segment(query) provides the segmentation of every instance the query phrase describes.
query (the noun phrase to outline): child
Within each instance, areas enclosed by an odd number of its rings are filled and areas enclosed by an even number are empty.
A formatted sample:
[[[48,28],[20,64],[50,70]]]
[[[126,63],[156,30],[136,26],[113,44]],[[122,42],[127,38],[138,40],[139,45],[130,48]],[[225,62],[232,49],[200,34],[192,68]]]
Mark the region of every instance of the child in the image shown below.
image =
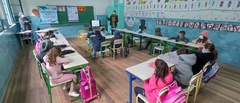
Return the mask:
[[[147,97],[147,98],[150,102],[151,103],[156,103],[156,102],[158,95],[159,91],[166,86],[172,83],[173,81],[173,76],[166,62],[160,59],[157,59],[155,62],[149,63],[149,66],[153,67],[155,70],[155,71],[151,77],[148,80],[144,81],[144,89],[140,87],[135,87],[134,90],[136,95],[140,94],[139,93]],[[143,103],[143,101],[139,100],[138,99],[139,103]]]
[[[175,68],[173,75],[174,73],[174,79],[177,81],[178,85],[182,87],[182,88],[186,88],[189,84],[189,82],[191,78],[193,75],[192,68],[192,64],[193,66],[196,62],[196,58],[197,59],[195,54],[191,54],[191,52],[189,50],[185,49],[179,49],[175,52],[177,53],[171,52],[169,52],[168,55],[165,55],[161,54],[160,56],[162,59],[172,63],[175,64],[176,70]]]
[[[115,40],[120,39],[122,39],[122,36],[119,31],[115,31],[114,33],[114,37],[111,43],[113,45]],[[114,46],[117,48],[118,48],[122,45],[120,44]]]
[[[71,61],[67,58],[62,58],[60,55],[61,49],[58,49],[54,47],[52,48],[51,48],[49,52],[44,57],[44,61],[46,64],[46,68],[49,73],[51,83],[55,84],[66,81],[67,80],[71,80],[75,82],[76,82],[76,79],[78,77],[70,72],[63,72],[61,69],[61,65],[63,64],[67,64]],[[77,97],[80,95],[74,91],[74,83],[71,83],[70,90],[68,94],[70,96]],[[65,86],[68,84],[66,84],[63,89],[64,89],[68,88]]]
[[[158,36],[162,37],[161,30],[161,28],[157,27],[159,28],[155,28],[155,35]],[[151,40],[149,40],[146,45],[145,48],[145,49],[149,49],[148,48],[151,43]]]
[[[185,43],[188,43],[189,41],[190,40],[185,37],[185,31],[180,31],[178,36],[169,38],[171,39],[175,39],[177,41],[175,42],[182,41]]]
[[[206,43],[203,48],[202,51],[202,53],[196,53],[197,59],[197,61],[195,65],[194,64],[192,68],[193,74],[197,74],[199,71],[203,69],[203,67],[207,62],[215,60],[214,61],[217,59],[218,54],[217,50],[216,50],[214,45],[211,43]]]
[[[100,51],[101,44],[104,40],[105,42],[105,37],[102,36],[100,32],[101,31],[95,31],[95,35],[96,35],[92,42],[93,44],[93,50],[92,55],[95,60],[96,56],[96,52]],[[104,55],[103,53],[102,56]]]
[[[46,40],[42,40],[40,43],[40,53],[39,58],[40,56],[39,60],[42,64],[43,60],[43,58],[48,52],[52,47],[63,47],[61,48],[66,47],[68,46],[64,44],[65,45],[53,45],[53,42],[48,39],[44,39]],[[73,53],[71,52],[64,52],[63,55],[66,54]]]
[[[201,32],[199,38],[196,39],[192,41],[192,42],[196,44],[203,45],[206,43],[211,43],[210,39],[208,39],[209,32],[205,30]]]
[[[95,35],[95,34],[92,28],[90,26],[89,31],[87,35],[87,39],[88,38],[86,41],[86,42],[88,46],[89,49],[90,47],[90,43],[92,40],[91,36],[94,35]]]

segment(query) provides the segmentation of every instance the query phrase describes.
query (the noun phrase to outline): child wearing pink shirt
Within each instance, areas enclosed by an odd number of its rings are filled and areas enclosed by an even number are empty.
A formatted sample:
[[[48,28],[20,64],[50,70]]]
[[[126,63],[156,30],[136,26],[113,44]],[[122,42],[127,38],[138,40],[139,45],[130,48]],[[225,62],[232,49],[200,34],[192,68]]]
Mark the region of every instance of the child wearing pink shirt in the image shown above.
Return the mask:
[[[54,47],[52,48],[51,48],[49,52],[45,55],[43,59],[46,64],[46,68],[49,74],[51,83],[55,84],[69,80],[71,80],[75,82],[76,82],[76,79],[78,77],[70,72],[66,72],[62,71],[61,66],[62,64],[66,64],[70,62],[71,61],[67,58],[62,58],[60,55],[61,49],[59,49],[55,47]],[[70,90],[68,94],[70,96],[77,97],[80,95],[74,91],[74,83],[71,83]],[[66,89],[66,84],[63,89]]]
[[[139,93],[145,96],[146,96],[150,103],[156,103],[158,95],[161,89],[168,85],[172,83],[173,79],[173,76],[170,70],[170,68],[168,68],[168,66],[166,62],[160,59],[157,59],[155,62],[149,63],[149,66],[153,67],[155,70],[155,71],[149,79],[145,81],[144,82],[143,86],[144,88],[139,87],[135,87],[134,90],[136,95],[140,94]],[[138,103],[145,103],[141,100],[137,100],[140,102]]]

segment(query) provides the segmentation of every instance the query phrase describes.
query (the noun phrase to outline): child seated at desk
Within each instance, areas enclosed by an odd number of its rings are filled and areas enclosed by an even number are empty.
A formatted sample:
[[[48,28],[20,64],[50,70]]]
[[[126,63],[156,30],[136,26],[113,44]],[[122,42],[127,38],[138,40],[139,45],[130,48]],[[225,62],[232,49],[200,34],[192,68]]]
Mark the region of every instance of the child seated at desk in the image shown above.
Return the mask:
[[[115,31],[114,33],[114,37],[112,41],[111,42],[112,47],[113,47],[114,41],[118,39],[122,39],[122,36],[119,31]],[[115,45],[115,48],[117,48],[121,47],[122,44],[119,44]]]
[[[135,87],[134,90],[136,95],[141,94],[144,96],[146,96],[150,103],[156,103],[156,102],[158,95],[159,91],[165,87],[173,82],[173,76],[170,70],[170,69],[165,61],[160,59],[157,59],[155,62],[149,63],[149,66],[153,67],[155,70],[155,71],[152,75],[148,80],[144,81],[144,88],[139,87]],[[139,103],[144,103],[143,101],[139,99]]]
[[[162,37],[161,30],[161,28],[157,27],[159,28],[155,28],[155,35],[158,36]],[[151,40],[149,40],[146,45],[145,48],[145,49],[149,49],[148,48],[151,43]]]
[[[42,40],[40,43],[40,51],[39,60],[42,64],[43,60],[43,58],[48,52],[52,47],[67,47],[67,45],[53,45],[53,42],[48,39],[44,39],[46,40]],[[63,55],[66,54],[73,53],[71,52],[66,52],[62,53]]]
[[[75,82],[76,82],[76,79],[78,77],[70,72],[65,72],[61,69],[61,65],[63,64],[67,64],[71,61],[67,58],[64,58],[60,56],[61,49],[58,49],[54,47],[50,49],[50,50],[43,59],[46,64],[46,68],[49,74],[51,83],[55,84],[69,80],[71,80]],[[71,83],[70,90],[68,94],[70,96],[77,97],[80,95],[74,91],[74,83]],[[67,82],[63,88],[65,91],[67,88]]]
[[[182,41],[185,43],[188,43],[189,41],[190,40],[186,38],[185,35],[186,34],[185,31],[180,31],[178,35],[179,36],[169,38],[169,39],[173,39],[177,42]],[[174,46],[171,51],[175,51],[176,49]]]
[[[175,42],[182,41],[186,43],[190,42],[188,41],[190,40],[186,38],[185,35],[186,34],[185,31],[180,31],[178,35],[179,36],[169,38],[169,39],[173,39],[177,41]]]
[[[92,40],[91,36],[95,35],[95,34],[92,28],[90,26],[89,31],[87,35],[87,39],[88,38],[86,41],[86,42],[88,46],[89,49],[90,47],[90,42],[92,41],[91,38]]]
[[[205,30],[201,32],[199,38],[196,39],[192,41],[193,43],[204,46],[204,44],[208,43],[212,43],[208,37],[209,33],[209,32]],[[201,50],[202,48],[203,47],[198,48]]]
[[[101,31],[95,31],[95,36],[96,34],[95,39],[94,37],[92,42],[93,44],[93,50],[92,55],[95,60],[96,57],[96,52],[100,51],[101,43],[105,41],[105,37],[102,36],[100,32]],[[101,55],[104,56],[104,53]]]
[[[175,54],[175,52],[169,52],[168,55],[161,54],[159,57],[163,58],[162,59],[172,63],[175,64],[176,69],[174,71],[173,76],[174,74],[174,78],[177,82],[180,87],[184,88],[188,87],[189,83],[190,80],[193,75],[192,68],[192,67],[196,62],[197,59],[195,54],[192,54],[189,50],[185,49],[178,49]]]
[[[214,61],[217,59],[218,54],[217,50],[216,50],[214,45],[211,43],[206,43],[203,48],[202,51],[202,53],[196,53],[197,59],[197,60],[196,64],[192,66],[192,68],[193,74],[197,74],[199,71],[203,69],[203,67],[207,62],[215,60]]]

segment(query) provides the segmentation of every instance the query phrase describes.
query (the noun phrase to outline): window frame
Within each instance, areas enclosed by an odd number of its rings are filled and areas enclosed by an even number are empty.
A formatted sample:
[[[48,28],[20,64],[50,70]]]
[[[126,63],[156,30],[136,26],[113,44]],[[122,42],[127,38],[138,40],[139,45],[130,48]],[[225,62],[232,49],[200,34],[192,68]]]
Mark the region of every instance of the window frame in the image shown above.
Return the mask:
[[[13,25],[15,22],[15,20],[13,16],[13,12],[11,7],[10,4],[9,0],[2,0],[3,7],[5,12],[4,13],[6,14],[6,18],[9,26]]]

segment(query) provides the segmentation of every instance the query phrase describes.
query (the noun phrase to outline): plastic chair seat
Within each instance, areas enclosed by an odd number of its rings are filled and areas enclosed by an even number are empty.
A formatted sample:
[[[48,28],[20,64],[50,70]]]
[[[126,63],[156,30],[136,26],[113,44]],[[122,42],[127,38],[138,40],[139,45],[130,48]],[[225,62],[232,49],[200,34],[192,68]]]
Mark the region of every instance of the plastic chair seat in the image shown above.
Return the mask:
[[[188,93],[188,87],[184,88],[183,90],[185,94]],[[194,89],[195,85],[193,85],[195,84],[191,85],[190,90],[191,91]]]
[[[71,80],[66,80],[66,81],[55,84],[53,84],[50,80],[50,86],[53,87],[64,84],[64,83],[71,82]]]

